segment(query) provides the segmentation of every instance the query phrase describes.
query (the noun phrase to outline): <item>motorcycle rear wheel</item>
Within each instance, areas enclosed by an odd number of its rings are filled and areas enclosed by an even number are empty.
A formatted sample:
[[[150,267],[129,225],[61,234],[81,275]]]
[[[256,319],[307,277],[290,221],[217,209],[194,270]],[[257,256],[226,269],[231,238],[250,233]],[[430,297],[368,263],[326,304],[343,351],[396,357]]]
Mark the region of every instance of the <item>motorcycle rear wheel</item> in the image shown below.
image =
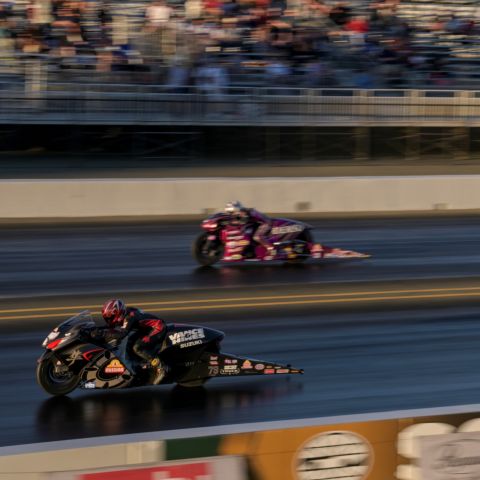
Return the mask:
[[[210,234],[206,232],[202,232],[195,240],[192,246],[192,254],[195,260],[202,266],[209,266],[214,264],[218,262],[222,259],[223,255],[223,247],[221,244],[214,250],[212,249],[206,250],[206,245],[208,241],[208,237]]]
[[[59,374],[55,369],[55,359],[51,358],[40,362],[37,366],[36,375],[37,381],[42,388],[48,393],[52,395],[59,396],[66,395],[71,392],[77,387],[80,380],[79,376],[73,374],[69,375],[63,374]]]

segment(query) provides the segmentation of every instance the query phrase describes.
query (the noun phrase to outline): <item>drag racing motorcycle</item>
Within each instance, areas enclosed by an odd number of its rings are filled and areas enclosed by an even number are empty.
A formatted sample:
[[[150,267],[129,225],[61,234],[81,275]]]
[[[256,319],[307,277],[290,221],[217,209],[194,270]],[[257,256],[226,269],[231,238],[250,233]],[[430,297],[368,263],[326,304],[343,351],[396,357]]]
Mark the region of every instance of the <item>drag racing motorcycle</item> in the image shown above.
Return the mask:
[[[255,242],[253,238],[257,225],[250,223],[243,225],[230,225],[231,216],[226,213],[220,212],[210,216],[202,222],[203,232],[197,237],[192,246],[192,255],[201,266],[209,266],[221,261],[226,262],[255,261],[285,261],[289,263],[299,263],[311,258],[317,259],[336,258],[367,258],[371,255],[349,250],[329,247],[314,242],[312,231],[313,227],[303,222],[280,218],[273,218],[270,233],[270,240],[275,247],[275,256],[265,258],[265,247]]]
[[[77,388],[86,389],[114,389],[144,386],[151,384],[151,371],[142,368],[142,360],[133,358],[128,347],[133,339],[134,331],[130,333],[119,342],[106,343],[102,340],[93,340],[88,331],[97,327],[89,311],[84,311],[59,325],[47,336],[42,345],[46,350],[38,360],[36,375],[38,383],[50,395],[66,395]],[[303,370],[280,364],[243,357],[220,352],[220,344],[224,336],[224,332],[200,326],[180,324],[167,324],[167,331],[163,344],[159,346],[159,355],[169,368],[161,384],[175,383],[185,387],[199,387],[208,380],[215,377],[292,374],[303,374]]]

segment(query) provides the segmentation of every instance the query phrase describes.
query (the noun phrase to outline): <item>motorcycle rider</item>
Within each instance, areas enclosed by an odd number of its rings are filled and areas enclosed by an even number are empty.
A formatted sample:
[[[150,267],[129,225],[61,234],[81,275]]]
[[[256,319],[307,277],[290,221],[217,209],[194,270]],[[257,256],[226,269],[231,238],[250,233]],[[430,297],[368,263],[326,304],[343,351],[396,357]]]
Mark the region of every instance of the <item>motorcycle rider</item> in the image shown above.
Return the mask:
[[[166,334],[166,326],[164,321],[158,317],[152,314],[144,312],[140,309],[133,307],[127,307],[123,301],[119,299],[111,299],[104,303],[102,310],[102,316],[108,326],[95,329],[89,333],[95,338],[102,338],[107,342],[114,340],[120,340],[133,330],[136,330],[135,340],[131,348],[135,354],[146,362],[141,367],[152,369],[153,377],[152,383],[156,385],[162,381],[166,373],[166,367],[158,356],[154,354],[156,347],[161,344]]]
[[[264,260],[270,260],[274,258],[276,254],[275,248],[271,242],[269,236],[272,226],[272,220],[268,217],[260,212],[252,208],[246,208],[238,201],[227,202],[224,209],[225,213],[230,215],[232,225],[245,225],[252,222],[255,226],[255,230],[252,237],[254,241],[261,245],[265,248],[265,254],[263,257]]]

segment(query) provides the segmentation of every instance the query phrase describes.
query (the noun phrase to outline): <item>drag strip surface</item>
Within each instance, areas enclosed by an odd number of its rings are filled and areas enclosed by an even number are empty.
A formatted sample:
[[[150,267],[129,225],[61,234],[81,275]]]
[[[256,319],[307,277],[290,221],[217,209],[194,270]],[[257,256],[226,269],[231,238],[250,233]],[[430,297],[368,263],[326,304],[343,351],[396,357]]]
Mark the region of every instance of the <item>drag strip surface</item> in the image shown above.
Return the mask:
[[[263,421],[478,403],[480,396],[480,341],[479,300],[475,298],[460,302],[447,299],[385,301],[378,303],[364,303],[352,309],[349,304],[265,307],[261,309],[220,309],[212,311],[177,311],[168,313],[168,320],[209,326],[225,331],[224,351],[267,360],[283,362],[305,369],[305,375],[279,378],[270,377],[213,379],[202,389],[187,390],[166,386],[120,391],[76,391],[68,398],[50,398],[35,382],[35,361],[42,351],[40,344],[49,329],[17,321],[14,327],[4,328],[0,337],[0,378],[2,382],[0,401],[0,446],[76,438]]]
[[[199,229],[195,224],[158,225],[154,224],[0,228],[0,446],[75,438],[216,425],[477,403],[480,396],[480,253],[480,223],[476,217],[459,218],[327,221],[316,223],[318,240],[326,244],[373,254],[369,260],[314,262],[296,266],[250,264],[198,269],[190,256],[189,248]],[[63,319],[86,308],[96,312],[109,295],[119,295],[129,303],[139,305],[172,321],[209,326],[225,331],[224,351],[284,363],[305,369],[305,375],[286,378],[213,379],[204,389],[186,391],[168,386],[113,392],[77,392],[65,399],[50,399],[35,382],[35,362],[42,351],[40,344],[49,330]]]
[[[310,261],[303,265],[264,264],[230,265],[205,269],[197,266],[191,256],[189,247],[201,229],[195,224],[104,225],[12,228],[3,226],[0,230],[0,299],[9,297],[100,292],[150,291],[179,289],[239,287],[253,285],[273,285],[341,282],[422,278],[466,277],[478,275],[480,268],[480,223],[477,217],[445,218],[351,220],[329,220],[314,222],[316,239],[325,244],[372,254],[372,258],[361,260],[344,260]]]

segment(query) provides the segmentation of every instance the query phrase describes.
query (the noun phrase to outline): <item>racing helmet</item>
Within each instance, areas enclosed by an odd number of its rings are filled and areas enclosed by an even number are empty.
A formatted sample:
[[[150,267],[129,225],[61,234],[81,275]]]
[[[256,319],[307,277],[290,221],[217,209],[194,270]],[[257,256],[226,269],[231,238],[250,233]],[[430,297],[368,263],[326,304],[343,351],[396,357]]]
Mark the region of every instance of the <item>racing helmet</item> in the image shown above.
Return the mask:
[[[224,210],[226,213],[233,214],[238,214],[246,209],[245,208],[239,201],[234,201],[232,202],[228,202],[225,206]]]
[[[111,299],[106,302],[103,306],[102,311],[102,316],[105,321],[109,327],[114,327],[122,323],[124,318],[126,314],[126,305],[122,300],[118,299]]]

